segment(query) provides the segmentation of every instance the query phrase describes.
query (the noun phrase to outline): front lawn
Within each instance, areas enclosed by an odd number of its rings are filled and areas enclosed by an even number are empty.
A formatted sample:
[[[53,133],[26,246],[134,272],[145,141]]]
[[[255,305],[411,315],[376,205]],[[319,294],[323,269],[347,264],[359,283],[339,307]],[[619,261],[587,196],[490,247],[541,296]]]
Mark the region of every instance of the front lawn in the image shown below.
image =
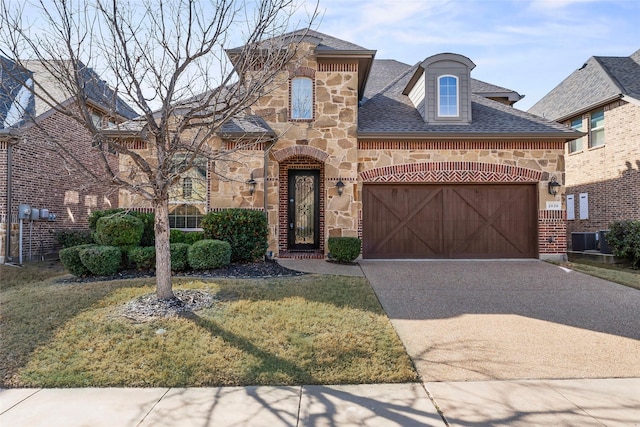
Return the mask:
[[[640,270],[634,270],[624,265],[599,263],[586,260],[578,260],[574,262],[564,262],[559,265],[591,275],[599,278],[617,283],[640,290]]]
[[[153,279],[147,279],[84,283],[57,283],[52,279],[1,287],[0,294],[1,307],[0,330],[3,386],[8,387],[206,386],[327,384],[409,382],[419,379],[409,358],[365,278],[307,275],[300,277],[244,280],[175,278],[175,289],[204,291],[215,298],[212,306],[182,317],[158,318],[147,321],[133,320],[122,315],[125,304],[135,298],[153,292]]]

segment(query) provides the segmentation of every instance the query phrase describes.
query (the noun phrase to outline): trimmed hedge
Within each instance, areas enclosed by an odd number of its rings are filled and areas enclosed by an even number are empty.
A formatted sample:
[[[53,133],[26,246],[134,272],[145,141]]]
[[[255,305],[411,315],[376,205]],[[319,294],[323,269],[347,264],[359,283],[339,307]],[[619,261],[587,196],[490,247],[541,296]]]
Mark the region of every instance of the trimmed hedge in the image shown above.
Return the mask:
[[[152,246],[155,244],[154,215],[153,213],[147,213],[135,211],[129,211],[123,208],[117,208],[92,212],[88,218],[89,229],[95,233],[97,230],[97,223],[100,218],[107,217],[113,217],[127,215],[140,219],[144,225],[144,230],[141,238],[140,245],[145,246]]]
[[[185,243],[186,235],[187,234],[183,231],[178,229],[171,229],[170,232],[170,243]]]
[[[263,258],[268,246],[268,227],[266,215],[262,211],[234,208],[209,213],[203,217],[201,225],[204,231],[204,238],[222,240],[229,243],[231,247],[231,261],[236,262],[241,261],[255,261]]]
[[[80,259],[82,263],[91,273],[101,276],[107,276],[115,274],[119,271],[122,258],[122,253],[120,248],[114,246],[98,245],[91,245],[79,250]]]
[[[630,263],[633,268],[640,268],[640,221],[628,221],[619,221],[612,223],[609,227],[609,231],[606,235],[606,240],[611,248],[614,255],[625,259]]]
[[[184,242],[185,243],[190,245],[205,238],[203,232],[195,231],[193,232],[189,232],[185,233]]]
[[[352,263],[359,255],[361,251],[361,239],[354,237],[330,237],[328,240],[328,247],[332,258],[341,263]]]
[[[141,247],[142,246],[137,246],[129,249],[127,254],[128,258],[128,262],[134,267],[138,269],[151,269],[155,268],[156,258],[156,254],[155,247],[151,246]]]
[[[217,240],[205,239],[194,243],[193,245],[189,246],[188,253],[188,260],[189,264],[194,270],[213,269],[223,267],[229,264],[231,259],[231,247],[228,242]]]
[[[96,241],[102,245],[109,246],[139,246],[144,230],[144,223],[139,219],[130,215],[115,215],[117,216],[102,217],[97,220],[95,236]]]
[[[97,245],[91,244],[84,244],[86,245],[81,245],[65,248],[59,251],[59,257],[64,266],[67,271],[76,276],[84,276],[90,274],[90,270],[84,266],[80,257],[80,251],[86,248],[91,247]]]
[[[85,244],[90,244],[94,243],[90,230],[66,229],[56,230],[54,237],[61,244],[62,248],[68,248]]]
[[[189,245],[185,243],[170,243],[171,269],[173,271],[182,271],[187,270],[189,266],[188,255]]]

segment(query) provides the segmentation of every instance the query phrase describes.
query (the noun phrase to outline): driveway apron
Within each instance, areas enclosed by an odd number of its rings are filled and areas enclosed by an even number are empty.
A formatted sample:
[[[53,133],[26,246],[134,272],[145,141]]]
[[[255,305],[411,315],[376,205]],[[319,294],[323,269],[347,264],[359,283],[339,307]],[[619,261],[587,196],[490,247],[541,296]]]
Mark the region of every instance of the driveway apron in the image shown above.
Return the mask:
[[[362,260],[360,264],[424,381],[471,381],[494,380],[640,377],[640,291],[602,280],[537,260],[509,261],[384,261]]]

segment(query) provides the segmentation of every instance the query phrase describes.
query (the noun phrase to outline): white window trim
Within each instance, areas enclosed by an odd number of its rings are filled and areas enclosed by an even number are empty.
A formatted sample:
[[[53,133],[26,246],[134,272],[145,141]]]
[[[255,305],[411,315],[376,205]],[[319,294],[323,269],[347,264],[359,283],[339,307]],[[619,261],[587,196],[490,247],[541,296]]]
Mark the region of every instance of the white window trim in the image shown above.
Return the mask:
[[[445,74],[447,75],[442,75],[438,76],[436,80],[437,90],[437,109],[436,107],[438,117],[460,117],[460,108],[459,104],[460,92],[459,78],[455,75],[451,75]],[[456,104],[456,115],[450,114],[442,114],[440,109],[441,105],[440,101],[441,97],[441,86],[440,82],[442,78],[447,78],[445,77],[450,77],[455,79],[456,85],[456,98],[455,96]]]
[[[605,113],[604,108],[593,111],[589,116],[589,134],[588,145],[589,149],[601,147],[606,145],[606,140],[602,143],[597,145],[593,145],[593,136],[594,132],[600,131],[604,132],[605,128],[605,123],[604,125],[605,117]],[[596,127],[592,127],[593,113],[602,111],[602,124]]]
[[[304,76],[297,76],[291,79],[290,88],[290,101],[289,99],[290,107],[291,120],[297,120],[308,121],[313,120],[314,114],[314,79],[310,77]],[[311,84],[311,88],[309,112],[310,113],[309,117],[294,117],[294,80],[308,80]]]
[[[584,148],[585,137],[580,137],[575,140],[571,141],[567,144],[569,154],[583,152]],[[584,127],[584,117],[579,117],[581,118],[577,118],[570,120],[569,125],[572,129],[582,132]],[[572,144],[576,145],[579,141],[581,143],[581,147],[579,149],[571,150]],[[574,122],[578,121],[580,119],[580,127],[578,128],[574,127]]]

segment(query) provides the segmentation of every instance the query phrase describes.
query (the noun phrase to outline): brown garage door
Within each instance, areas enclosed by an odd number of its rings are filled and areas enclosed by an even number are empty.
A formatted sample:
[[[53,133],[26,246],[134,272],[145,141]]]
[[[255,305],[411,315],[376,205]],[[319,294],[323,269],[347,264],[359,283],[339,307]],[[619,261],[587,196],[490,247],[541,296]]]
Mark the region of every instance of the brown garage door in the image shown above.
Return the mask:
[[[363,188],[363,258],[528,258],[537,256],[537,201],[535,185],[434,185],[412,184],[366,184]]]

